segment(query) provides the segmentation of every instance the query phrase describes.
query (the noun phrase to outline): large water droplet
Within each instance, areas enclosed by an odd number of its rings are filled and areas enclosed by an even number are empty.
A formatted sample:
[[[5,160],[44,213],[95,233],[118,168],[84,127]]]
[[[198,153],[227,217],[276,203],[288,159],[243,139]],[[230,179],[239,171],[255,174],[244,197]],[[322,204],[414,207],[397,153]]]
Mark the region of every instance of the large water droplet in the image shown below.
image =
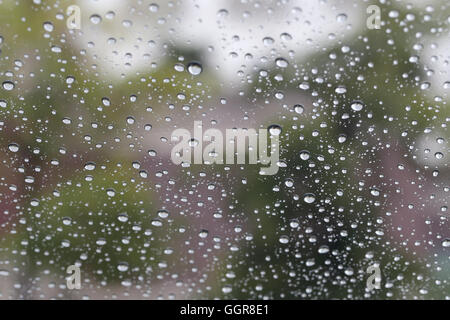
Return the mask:
[[[6,90],[9,91],[13,90],[15,86],[13,82],[9,81],[5,81],[2,83],[2,87]]]
[[[54,29],[54,27],[52,23],[48,21],[46,22],[44,22],[43,25],[44,30],[48,32],[52,32]]]
[[[209,233],[208,230],[203,229],[203,230],[200,231],[199,236],[199,237],[203,239],[207,237]]]
[[[282,130],[281,126],[277,125],[278,124],[273,124],[268,127],[269,133],[273,136],[277,136],[281,134]]]
[[[8,149],[12,152],[18,152],[19,150],[19,145],[15,143],[12,143],[8,145]]]
[[[102,22],[102,20],[101,16],[97,14],[94,14],[90,16],[90,21],[94,24],[98,24]]]
[[[188,64],[187,68],[189,73],[193,75],[199,75],[201,73],[203,69],[201,64],[197,62],[192,62]]]
[[[289,64],[288,61],[283,58],[277,58],[275,61],[276,65],[281,68],[285,68],[288,67]]]
[[[96,168],[96,164],[93,162],[87,162],[84,167],[85,170],[91,171],[95,169]]]
[[[298,114],[302,114],[304,112],[304,108],[303,105],[297,104],[295,105],[294,106],[294,111]]]
[[[363,109],[364,105],[361,101],[353,101],[351,105],[351,109],[355,111],[361,111]]]
[[[314,202],[315,200],[315,195],[311,193],[308,193],[304,195],[304,200],[305,202],[310,204]]]

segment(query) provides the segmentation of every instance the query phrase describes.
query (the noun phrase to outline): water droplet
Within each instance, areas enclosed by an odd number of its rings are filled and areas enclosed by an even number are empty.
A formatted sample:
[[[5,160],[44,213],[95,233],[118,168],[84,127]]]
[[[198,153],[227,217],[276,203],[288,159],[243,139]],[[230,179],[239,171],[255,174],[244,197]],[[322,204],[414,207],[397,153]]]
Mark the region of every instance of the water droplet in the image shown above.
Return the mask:
[[[158,212],[158,216],[161,218],[165,219],[166,218],[169,216],[169,212],[166,210],[159,210]]]
[[[303,160],[308,160],[310,158],[310,154],[309,151],[303,150],[301,151],[300,152],[300,158]]]
[[[291,187],[295,184],[294,183],[293,179],[289,179],[291,178],[285,180],[285,185],[290,188]]]
[[[9,276],[9,271],[4,269],[0,269],[0,276],[4,276],[5,277]]]
[[[315,195],[311,193],[308,193],[304,195],[304,202],[311,204],[312,203],[315,201]]]
[[[320,254],[325,254],[329,252],[329,247],[327,245],[323,245],[319,247],[318,252]]]
[[[343,94],[347,92],[347,90],[345,86],[338,86],[335,90],[335,92],[339,94]]]
[[[343,22],[347,21],[347,15],[344,13],[340,13],[342,14],[338,14],[336,18],[337,21],[339,22]]]
[[[288,33],[282,33],[280,36],[281,40],[286,41],[288,41],[292,40],[292,36]]]
[[[338,142],[340,143],[344,143],[347,139],[347,138],[346,134],[340,134],[338,137]]]
[[[188,72],[193,75],[199,75],[202,71],[202,65],[200,63],[196,62],[190,62],[187,66]]]
[[[347,276],[351,276],[355,273],[354,272],[352,268],[347,268],[344,272]]]
[[[423,90],[429,89],[431,85],[429,82],[424,82],[420,84],[420,89]]]
[[[149,5],[149,10],[154,13],[157,12],[158,12],[159,8],[159,5],[154,3],[153,3]]]
[[[185,69],[184,65],[180,63],[176,63],[174,66],[174,69],[179,72],[181,72],[185,70]]]
[[[126,262],[121,262],[117,265],[117,269],[121,272],[124,272],[128,270],[129,268],[128,263]]]
[[[127,214],[128,213],[122,213],[118,215],[117,219],[121,222],[127,222],[129,218]]]
[[[70,76],[66,77],[66,82],[67,84],[71,84],[74,83],[75,79],[73,76]]]
[[[148,174],[146,170],[141,170],[139,173],[140,177],[143,178],[148,178]]]
[[[90,21],[94,24],[98,24],[102,22],[102,20],[101,16],[97,14],[94,14],[90,16]]]
[[[15,86],[13,82],[9,81],[5,81],[2,83],[2,87],[6,90],[9,91],[13,90]]]
[[[19,145],[15,143],[12,143],[8,145],[9,150],[12,152],[18,152],[19,150]]]
[[[221,9],[217,12],[217,16],[221,18],[224,17],[228,16],[229,12],[225,9]]]
[[[52,23],[48,21],[46,22],[44,22],[43,25],[44,30],[48,32],[52,32],[54,29],[54,27]]]
[[[288,61],[283,58],[277,58],[275,61],[276,65],[281,68],[285,68],[288,67],[289,64]]]
[[[270,125],[268,128],[269,133],[273,136],[277,136],[281,134],[282,130],[281,126],[280,126],[276,124],[272,124],[274,125]]]
[[[450,239],[446,239],[442,242],[442,246],[446,248],[450,247]]]
[[[102,246],[106,244],[106,239],[102,238],[98,238],[100,239],[96,240],[96,244],[100,246]]]
[[[263,40],[263,44],[267,46],[274,44],[274,42],[275,42],[273,38],[269,37],[264,37]]]
[[[285,235],[284,235],[279,238],[279,242],[283,244],[287,244],[289,241],[289,237]]]
[[[361,111],[363,109],[364,105],[361,101],[353,101],[351,105],[351,109],[355,111]]]
[[[303,105],[297,104],[295,105],[294,106],[294,111],[298,114],[302,114],[304,112],[304,108]]]
[[[110,102],[109,98],[105,97],[103,97],[102,100],[103,105],[106,106],[110,106],[111,103]]]
[[[116,193],[114,189],[110,188],[106,190],[107,195],[110,197],[114,197]]]
[[[163,225],[161,220],[157,219],[153,219],[151,222],[152,225],[157,227],[161,227]]]
[[[129,124],[134,124],[135,122],[135,121],[134,117],[130,116],[126,118],[126,122]]]
[[[222,292],[226,294],[229,293],[233,292],[232,291],[232,287],[228,285],[223,287],[222,288]]]
[[[200,231],[199,236],[199,237],[204,239],[205,238],[207,237],[209,233],[208,230],[203,229],[203,230]]]
[[[91,171],[95,169],[96,168],[96,164],[93,162],[87,162],[84,167],[85,170]]]

